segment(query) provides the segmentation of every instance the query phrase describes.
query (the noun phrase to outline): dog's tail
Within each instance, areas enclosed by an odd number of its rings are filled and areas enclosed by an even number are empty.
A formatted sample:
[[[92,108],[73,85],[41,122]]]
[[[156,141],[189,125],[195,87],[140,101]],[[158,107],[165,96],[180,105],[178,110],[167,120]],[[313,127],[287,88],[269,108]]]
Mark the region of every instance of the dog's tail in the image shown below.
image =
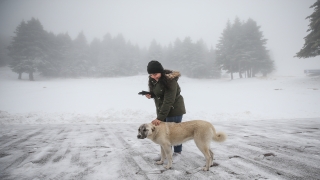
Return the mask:
[[[226,140],[227,139],[227,135],[223,132],[217,132],[216,134],[215,130],[213,130],[214,134],[213,136],[213,140],[217,142],[222,142]]]

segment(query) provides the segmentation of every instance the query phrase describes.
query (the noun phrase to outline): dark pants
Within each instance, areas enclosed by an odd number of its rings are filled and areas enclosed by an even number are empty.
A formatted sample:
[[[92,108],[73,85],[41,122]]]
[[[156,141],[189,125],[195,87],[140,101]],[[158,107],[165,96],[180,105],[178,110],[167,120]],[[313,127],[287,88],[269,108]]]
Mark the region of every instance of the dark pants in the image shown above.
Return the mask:
[[[180,123],[182,121],[182,117],[184,116],[180,115],[182,116],[178,116],[168,117],[166,118],[166,122],[171,122]],[[180,145],[174,146],[174,152],[179,153],[182,151],[182,144]]]

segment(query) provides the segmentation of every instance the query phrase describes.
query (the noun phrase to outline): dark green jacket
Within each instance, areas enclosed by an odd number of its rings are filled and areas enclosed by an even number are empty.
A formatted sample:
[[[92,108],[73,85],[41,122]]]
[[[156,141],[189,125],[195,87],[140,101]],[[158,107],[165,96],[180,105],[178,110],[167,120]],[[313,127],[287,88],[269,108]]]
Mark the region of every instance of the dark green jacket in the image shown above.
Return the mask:
[[[180,94],[181,90],[179,85],[177,81],[181,74],[177,71],[172,71],[171,73],[167,74],[166,75],[167,80],[170,87],[169,89],[166,89],[163,84],[159,81],[151,80],[152,84],[152,88],[151,91],[155,94],[154,98],[156,109],[157,115],[157,119],[162,120],[160,121],[165,121],[166,117],[178,116],[182,115],[186,113],[183,97]]]

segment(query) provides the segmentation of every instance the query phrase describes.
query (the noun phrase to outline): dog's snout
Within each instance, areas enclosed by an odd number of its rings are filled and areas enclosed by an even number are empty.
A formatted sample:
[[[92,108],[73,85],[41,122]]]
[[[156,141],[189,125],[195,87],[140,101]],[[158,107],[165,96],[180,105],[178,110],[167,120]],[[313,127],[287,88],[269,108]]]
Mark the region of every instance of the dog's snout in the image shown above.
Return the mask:
[[[141,139],[141,135],[137,135],[137,138],[140,139]]]

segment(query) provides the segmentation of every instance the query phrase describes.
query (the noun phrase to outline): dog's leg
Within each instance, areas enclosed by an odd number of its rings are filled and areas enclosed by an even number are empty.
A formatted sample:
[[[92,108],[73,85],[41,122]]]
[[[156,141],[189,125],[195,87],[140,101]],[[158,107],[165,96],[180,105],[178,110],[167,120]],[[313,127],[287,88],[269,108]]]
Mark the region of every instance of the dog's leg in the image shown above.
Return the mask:
[[[204,147],[203,152],[204,155],[206,159],[206,164],[204,168],[203,169],[204,171],[208,171],[210,166],[212,165],[212,157],[211,159],[210,151],[209,147]]]
[[[170,169],[172,165],[172,150],[170,144],[166,144],[162,146],[163,149],[165,153],[166,157],[168,161],[168,164],[165,166],[163,166],[167,169]]]
[[[159,165],[161,165],[165,162],[164,161],[166,158],[165,152],[162,146],[160,146],[161,148],[161,157],[160,161],[155,162]]]
[[[209,150],[211,158],[211,162],[210,167],[213,166],[214,156],[214,154],[211,150],[210,148]]]
[[[201,140],[196,137],[195,136],[195,140],[194,138],[196,144],[199,149],[203,154],[204,155],[206,160],[206,164],[204,168],[203,169],[204,171],[208,171],[210,166],[212,165],[212,159],[210,151],[210,141],[205,140],[203,139]]]

